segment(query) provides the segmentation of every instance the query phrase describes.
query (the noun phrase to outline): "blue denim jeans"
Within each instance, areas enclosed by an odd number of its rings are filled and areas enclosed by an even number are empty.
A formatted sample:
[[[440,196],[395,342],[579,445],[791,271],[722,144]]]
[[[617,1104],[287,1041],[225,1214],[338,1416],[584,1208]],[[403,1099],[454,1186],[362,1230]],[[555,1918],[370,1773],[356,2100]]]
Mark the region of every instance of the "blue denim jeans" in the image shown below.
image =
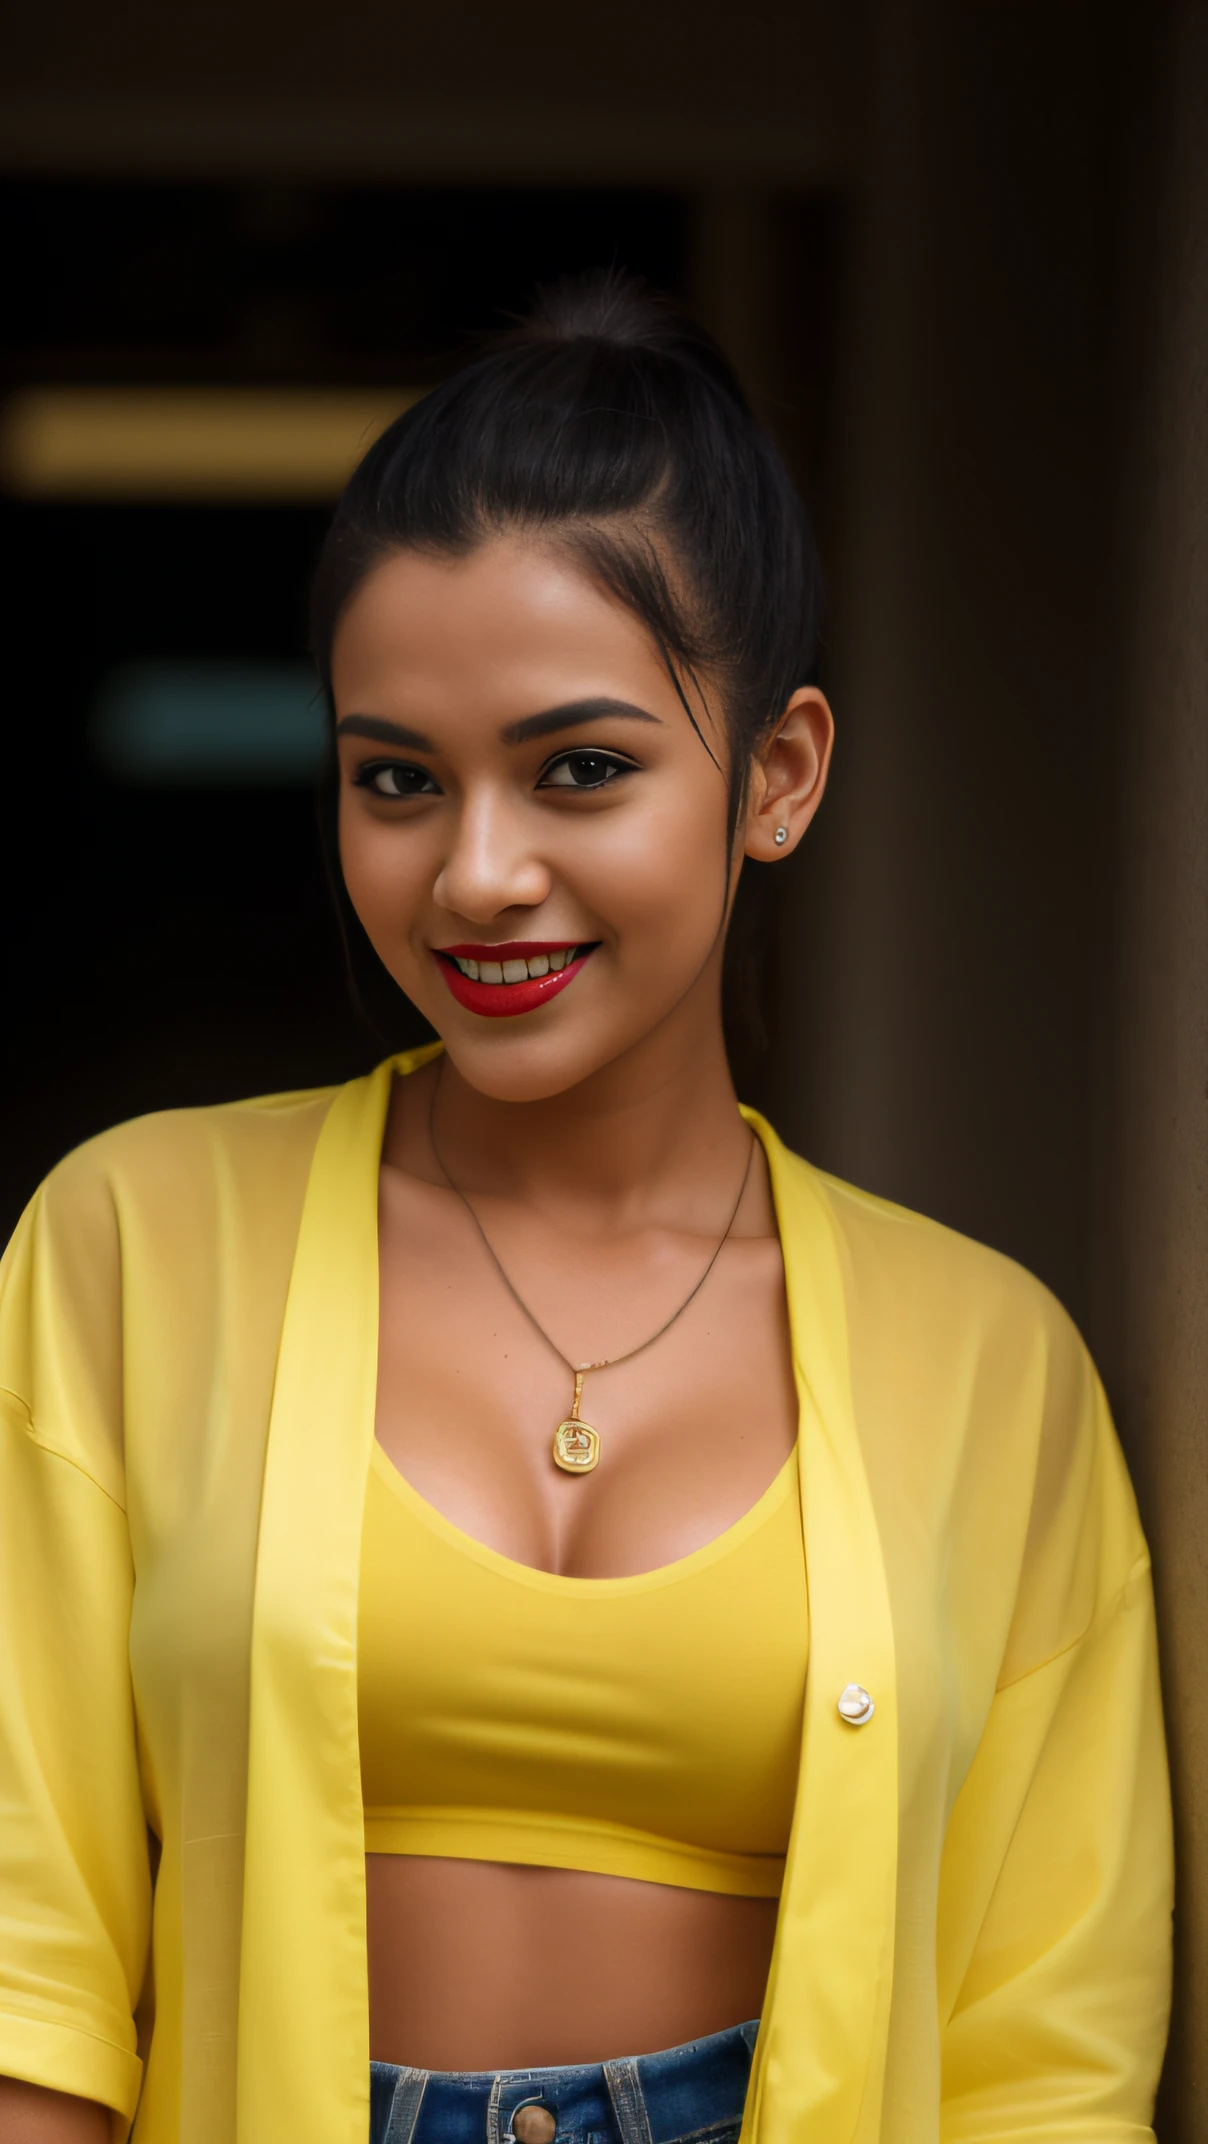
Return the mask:
[[[518,2139],[512,2121],[522,2107],[540,2107],[553,2116],[555,2125],[537,2124],[551,2144],[735,2144],[741,2122],[757,2029],[757,2020],[656,2054],[593,2065],[478,2073],[437,2073],[379,2063],[372,2063],[370,2144],[520,2144],[535,2123],[522,2121]]]

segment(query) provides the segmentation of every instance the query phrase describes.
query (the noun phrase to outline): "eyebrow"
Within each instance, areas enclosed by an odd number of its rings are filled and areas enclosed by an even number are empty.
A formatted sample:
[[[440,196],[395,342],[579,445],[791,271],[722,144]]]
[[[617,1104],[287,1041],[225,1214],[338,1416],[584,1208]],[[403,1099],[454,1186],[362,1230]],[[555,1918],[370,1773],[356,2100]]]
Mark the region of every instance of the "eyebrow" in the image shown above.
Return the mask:
[[[619,716],[659,725],[659,718],[636,704],[609,697],[586,698],[552,707],[507,725],[499,734],[504,744],[517,744],[541,738],[562,730],[578,727],[604,717]]]
[[[508,745],[517,745],[611,716],[619,716],[661,726],[660,718],[636,704],[609,697],[594,697],[561,704],[530,715],[505,726],[500,733],[500,741]],[[409,749],[435,754],[438,748],[426,734],[402,724],[375,716],[351,714],[338,721],[336,734],[357,736]]]
[[[383,718],[357,714],[352,714],[339,720],[336,726],[337,735],[359,736],[372,740],[434,754],[436,748],[431,739],[421,732]]]

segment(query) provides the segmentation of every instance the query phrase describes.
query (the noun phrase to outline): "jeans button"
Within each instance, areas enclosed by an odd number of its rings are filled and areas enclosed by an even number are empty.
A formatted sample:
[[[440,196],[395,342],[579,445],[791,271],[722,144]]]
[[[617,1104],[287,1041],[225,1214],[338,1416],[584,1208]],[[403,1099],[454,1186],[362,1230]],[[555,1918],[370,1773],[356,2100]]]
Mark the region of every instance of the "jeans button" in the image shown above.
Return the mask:
[[[557,2125],[554,2113],[545,2106],[530,2103],[517,2109],[512,2118],[511,2131],[518,2144],[552,2144]]]

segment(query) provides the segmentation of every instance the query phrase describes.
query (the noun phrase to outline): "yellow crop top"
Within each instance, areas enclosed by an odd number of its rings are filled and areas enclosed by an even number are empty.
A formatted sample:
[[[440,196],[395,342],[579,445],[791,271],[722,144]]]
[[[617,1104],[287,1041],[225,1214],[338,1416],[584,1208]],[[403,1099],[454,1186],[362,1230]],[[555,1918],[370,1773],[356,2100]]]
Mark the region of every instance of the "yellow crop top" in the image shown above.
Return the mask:
[[[375,1444],[364,1512],[359,1614],[358,1695],[366,1851],[479,1859],[591,1871],[722,1893],[775,1898],[780,1890],[800,1757],[808,1639],[808,1615],[795,1453],[755,1505],[718,1539],[668,1566],[629,1578],[581,1579],[546,1573],[511,1560],[463,1533],[418,1495]]]

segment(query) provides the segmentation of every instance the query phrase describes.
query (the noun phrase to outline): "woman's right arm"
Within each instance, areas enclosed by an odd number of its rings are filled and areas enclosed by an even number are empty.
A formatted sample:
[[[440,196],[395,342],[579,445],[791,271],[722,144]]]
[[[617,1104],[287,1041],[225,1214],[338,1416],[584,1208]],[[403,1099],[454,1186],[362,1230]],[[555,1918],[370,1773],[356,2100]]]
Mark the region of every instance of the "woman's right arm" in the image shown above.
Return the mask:
[[[9,2078],[0,2078],[0,2144],[109,2144],[111,2128],[110,2112],[99,2104]]]
[[[134,2023],[149,1952],[151,1875],[129,1658],[133,1557],[126,1514],[122,1408],[120,1267],[112,1197],[73,1161],[35,1197],[0,1267],[0,1808],[0,2144],[99,2144],[125,2132],[138,2104],[142,2069]]]

